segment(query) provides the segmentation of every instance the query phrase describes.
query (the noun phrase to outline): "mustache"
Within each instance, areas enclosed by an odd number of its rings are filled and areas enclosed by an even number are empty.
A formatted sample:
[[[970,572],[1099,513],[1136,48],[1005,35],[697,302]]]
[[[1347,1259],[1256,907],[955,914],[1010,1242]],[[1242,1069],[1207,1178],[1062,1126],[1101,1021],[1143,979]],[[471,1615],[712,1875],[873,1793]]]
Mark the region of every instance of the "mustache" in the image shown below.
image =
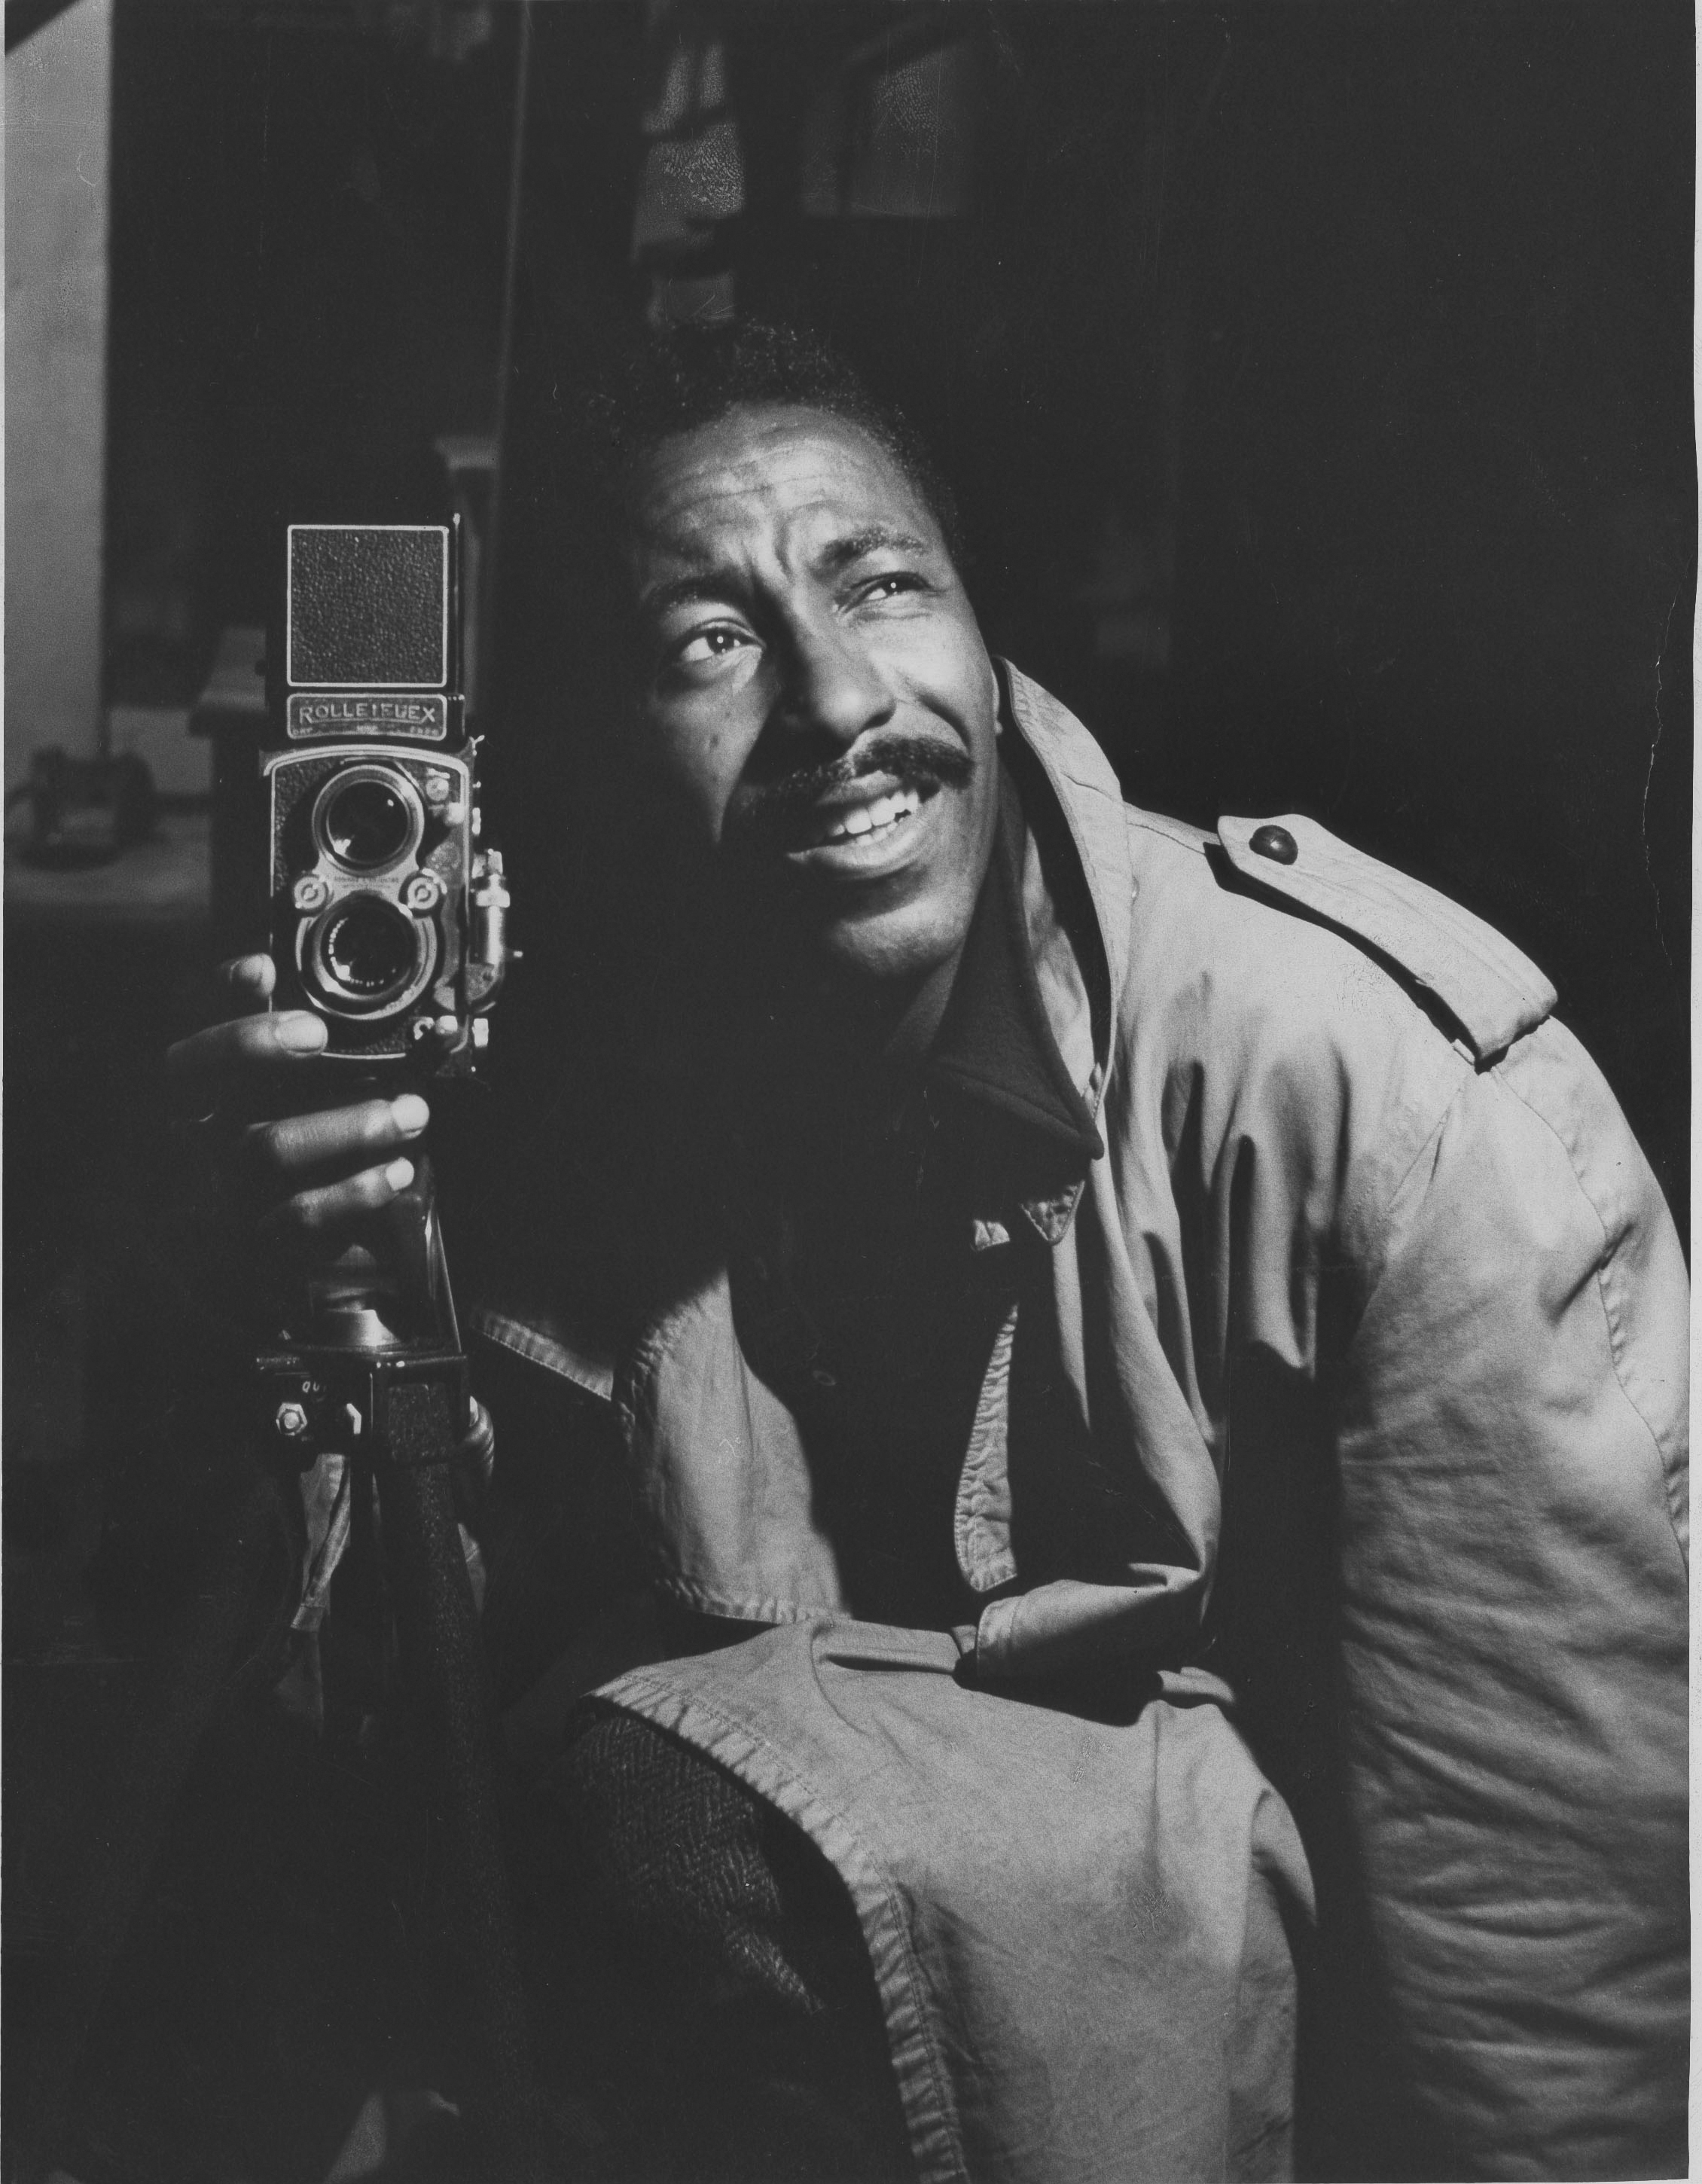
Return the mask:
[[[975,772],[975,760],[962,744],[896,732],[873,734],[852,754],[832,761],[800,769],[773,783],[749,788],[738,800],[728,819],[739,836],[765,840],[782,837],[829,796],[869,776],[886,775],[908,786],[926,789],[965,786]]]

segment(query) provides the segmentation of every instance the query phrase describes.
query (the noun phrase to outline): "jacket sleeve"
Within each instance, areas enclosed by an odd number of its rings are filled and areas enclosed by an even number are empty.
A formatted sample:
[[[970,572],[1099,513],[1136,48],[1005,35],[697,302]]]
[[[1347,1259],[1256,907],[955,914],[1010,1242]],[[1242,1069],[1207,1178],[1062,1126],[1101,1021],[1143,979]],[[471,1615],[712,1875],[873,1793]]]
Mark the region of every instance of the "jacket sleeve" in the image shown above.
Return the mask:
[[[1570,1034],[1549,1020],[1477,1067],[1346,944],[1297,928],[1277,983],[1250,972],[1215,1010],[1192,991],[1176,1005],[1244,1040],[1220,1069],[1146,1067],[1132,1045],[1107,1138],[1125,1144],[1120,1236],[1058,1255],[1060,1281],[1125,1279],[1114,1362],[1132,1392],[1119,1412],[1107,1363],[1084,1354],[1079,1374],[1102,1465],[1136,1467],[1165,1509],[1171,1553],[1111,1584],[1064,1580],[994,1599],[981,1617],[977,1667],[1015,1678],[1165,1643],[1190,1597],[1242,1618],[1232,1680],[1261,1757],[1276,1715],[1310,1715],[1282,1773],[1317,1870],[1321,1914],[1345,1918],[1345,1964],[1379,2022],[1366,2043],[1387,2114],[1368,2127],[1427,2176],[1574,2177],[1683,2172],[1687,2059],[1686,1612],[1687,1278],[1671,1217],[1610,1090]],[[1194,1033],[1160,1026],[1146,1042],[1159,1055],[1207,1051]],[[1172,1090],[1185,1110],[1144,1154],[1139,1134]],[[1315,1647],[1316,1669],[1283,1680],[1288,1648]],[[1256,934],[1232,923],[1211,937],[1223,959]],[[1271,1566],[1293,1552],[1280,1616]],[[1092,1320],[1073,1295],[1060,1322]]]
[[[1449,2174],[1560,2176],[1677,2173],[1683,2165],[1687,2030],[1686,1499],[1687,1287],[1678,1242],[1660,1191],[1603,1080],[1568,1033],[1550,1022],[1519,1043],[1499,1067],[1469,1075],[1388,1208],[1382,1268],[1341,1363],[1333,1398],[1343,1774],[1348,1819],[1404,2086]]]

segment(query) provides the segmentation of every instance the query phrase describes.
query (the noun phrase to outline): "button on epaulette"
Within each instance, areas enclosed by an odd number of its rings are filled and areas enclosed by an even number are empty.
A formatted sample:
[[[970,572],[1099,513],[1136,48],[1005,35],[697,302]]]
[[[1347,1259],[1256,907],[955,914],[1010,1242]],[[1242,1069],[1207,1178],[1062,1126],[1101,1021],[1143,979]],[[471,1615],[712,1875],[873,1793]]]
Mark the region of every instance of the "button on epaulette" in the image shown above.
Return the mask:
[[[1226,817],[1219,820],[1219,838],[1232,866],[1242,878],[1374,950],[1433,995],[1460,1025],[1478,1062],[1488,1061],[1544,1019],[1556,1006],[1555,990],[1538,968],[1493,928],[1445,896],[1342,842],[1315,822],[1287,814],[1275,822]]]
[[[1249,845],[1255,855],[1282,865],[1292,865],[1297,861],[1299,851],[1293,835],[1285,827],[1272,823],[1258,827],[1251,836]]]

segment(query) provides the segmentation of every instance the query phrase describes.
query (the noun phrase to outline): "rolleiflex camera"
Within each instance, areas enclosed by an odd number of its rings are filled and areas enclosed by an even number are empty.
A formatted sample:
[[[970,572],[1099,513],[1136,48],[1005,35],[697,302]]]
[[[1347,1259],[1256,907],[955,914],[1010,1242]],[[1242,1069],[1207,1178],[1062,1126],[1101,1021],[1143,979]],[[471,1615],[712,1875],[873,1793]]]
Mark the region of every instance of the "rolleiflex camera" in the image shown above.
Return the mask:
[[[272,747],[261,758],[270,799],[271,943],[279,978],[273,1006],[311,1008],[328,1023],[327,1054],[371,1067],[403,1060],[433,1071],[466,1072],[488,1037],[486,1017],[506,970],[508,895],[500,852],[481,845],[476,738],[468,733],[462,689],[459,523],[387,525],[295,524],[287,526],[282,627],[269,648]]]

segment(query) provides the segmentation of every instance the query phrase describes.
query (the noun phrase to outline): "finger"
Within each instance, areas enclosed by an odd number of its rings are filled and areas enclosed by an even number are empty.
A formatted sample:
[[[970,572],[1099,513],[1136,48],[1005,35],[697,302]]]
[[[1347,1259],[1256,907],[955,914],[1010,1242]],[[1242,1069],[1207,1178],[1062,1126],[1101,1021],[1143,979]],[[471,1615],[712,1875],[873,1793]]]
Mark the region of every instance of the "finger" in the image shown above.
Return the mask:
[[[409,1092],[388,1100],[375,1099],[353,1106],[278,1118],[251,1125],[244,1134],[249,1159],[262,1173],[292,1178],[334,1163],[370,1166],[375,1157],[420,1136],[431,1119],[426,1100]]]
[[[328,1040],[325,1022],[306,1011],[291,1011],[271,1014],[243,1016],[207,1028],[175,1043],[166,1050],[166,1072],[173,1078],[197,1077],[230,1068],[290,1061],[322,1052]]]
[[[270,956],[264,953],[253,953],[220,964],[214,973],[215,986],[231,999],[245,1005],[263,1003],[271,996],[276,983],[276,969]]]
[[[382,1166],[372,1167],[333,1184],[299,1193],[265,1216],[259,1225],[261,1234],[275,1240],[315,1240],[383,1209],[413,1182],[414,1162],[400,1156]]]

